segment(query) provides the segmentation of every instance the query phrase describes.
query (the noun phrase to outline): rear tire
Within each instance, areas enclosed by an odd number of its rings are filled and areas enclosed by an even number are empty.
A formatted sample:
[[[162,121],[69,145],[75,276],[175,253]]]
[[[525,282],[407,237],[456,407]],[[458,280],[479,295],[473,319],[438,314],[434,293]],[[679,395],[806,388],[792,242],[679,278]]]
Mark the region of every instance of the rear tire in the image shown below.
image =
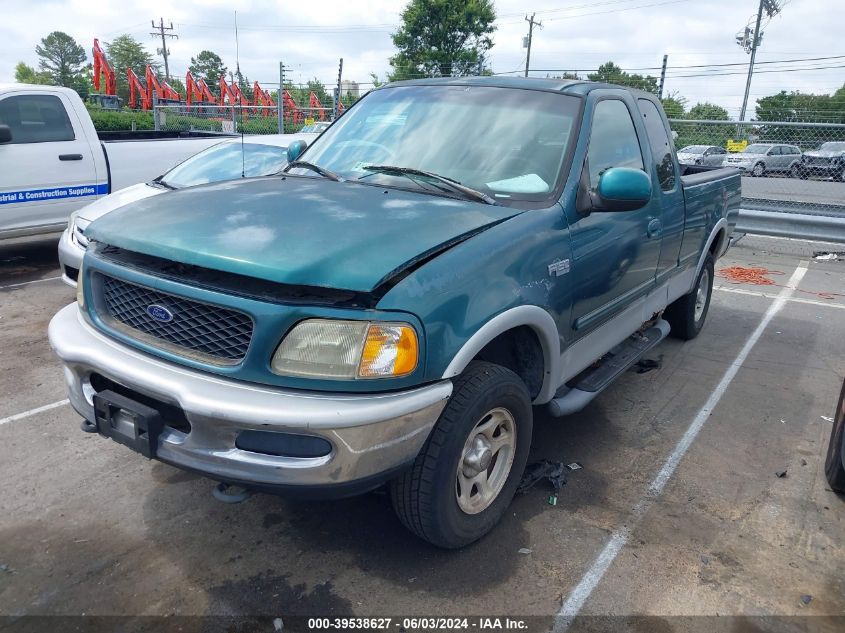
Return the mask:
[[[795,162],[789,169],[789,177],[796,179],[801,177],[801,170],[800,166]]]
[[[530,396],[522,380],[510,370],[492,363],[473,361],[461,375],[455,379],[452,395],[411,468],[391,483],[391,497],[394,509],[401,522],[419,537],[439,547],[458,548],[474,542],[489,532],[498,522],[510,503],[522,476],[530,448],[533,422]]]
[[[825,474],[832,489],[840,493],[845,493],[845,470],[842,459],[843,453],[843,442],[845,442],[845,383],[843,386],[834,418],[825,465]]]
[[[663,318],[671,325],[671,336],[685,340],[691,340],[698,336],[704,325],[709,308],[712,294],[714,275],[714,260],[712,255],[708,253],[692,291],[678,299],[666,308]]]

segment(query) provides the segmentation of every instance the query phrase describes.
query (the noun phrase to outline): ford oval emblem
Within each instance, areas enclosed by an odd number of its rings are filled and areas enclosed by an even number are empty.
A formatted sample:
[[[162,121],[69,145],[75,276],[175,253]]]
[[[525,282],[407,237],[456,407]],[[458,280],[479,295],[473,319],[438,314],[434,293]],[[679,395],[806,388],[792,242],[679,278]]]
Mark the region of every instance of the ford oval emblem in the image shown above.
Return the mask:
[[[165,323],[173,320],[173,313],[163,306],[156,304],[150,304],[146,310],[148,315],[157,321]]]

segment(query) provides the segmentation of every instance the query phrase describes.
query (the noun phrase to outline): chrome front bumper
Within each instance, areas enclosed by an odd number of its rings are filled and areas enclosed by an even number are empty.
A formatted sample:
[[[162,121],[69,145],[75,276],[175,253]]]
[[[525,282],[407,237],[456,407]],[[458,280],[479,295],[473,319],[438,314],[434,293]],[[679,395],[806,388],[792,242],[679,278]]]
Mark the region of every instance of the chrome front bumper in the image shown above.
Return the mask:
[[[64,364],[64,372],[71,404],[87,421],[94,423],[92,374],[98,374],[137,393],[182,409],[192,428],[186,433],[166,426],[157,444],[157,459],[204,474],[216,480],[283,488],[330,487],[373,481],[410,463],[417,455],[450,396],[453,384],[449,380],[402,392],[375,394],[332,394],[276,388],[222,378],[159,360],[116,342],[94,329],[85,319],[75,303],[60,310],[49,325],[49,343]],[[242,450],[235,446],[236,437],[242,430],[275,431],[321,436],[330,442],[333,450],[326,456],[309,458],[276,456]]]

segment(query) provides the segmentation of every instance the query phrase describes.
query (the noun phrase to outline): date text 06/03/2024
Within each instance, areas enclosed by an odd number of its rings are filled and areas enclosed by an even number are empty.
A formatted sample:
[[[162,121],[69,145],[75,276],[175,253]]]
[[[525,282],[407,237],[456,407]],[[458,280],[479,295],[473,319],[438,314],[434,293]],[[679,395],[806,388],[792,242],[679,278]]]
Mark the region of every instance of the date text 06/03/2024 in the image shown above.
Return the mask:
[[[449,618],[439,617],[418,617],[396,618],[381,617],[363,618],[309,618],[307,627],[311,630],[347,630],[364,629],[368,630],[397,628],[403,631],[491,630],[522,630],[527,629],[527,624],[524,620],[506,617]]]

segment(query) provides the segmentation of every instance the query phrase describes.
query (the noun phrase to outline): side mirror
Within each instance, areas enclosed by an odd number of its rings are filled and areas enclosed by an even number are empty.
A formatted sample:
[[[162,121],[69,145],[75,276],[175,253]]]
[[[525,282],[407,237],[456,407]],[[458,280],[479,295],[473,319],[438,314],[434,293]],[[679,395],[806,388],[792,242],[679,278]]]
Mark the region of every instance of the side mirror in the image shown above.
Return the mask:
[[[596,190],[590,193],[591,202],[593,211],[617,212],[635,210],[641,208],[647,204],[651,198],[652,192],[651,178],[643,171],[638,169],[617,167],[608,169],[602,173]]]
[[[10,129],[8,125],[0,124],[0,144],[8,143],[12,141],[12,134]]]
[[[302,140],[295,140],[288,146],[287,151],[287,159],[289,163],[296,161],[300,157],[307,147],[306,141]]]

